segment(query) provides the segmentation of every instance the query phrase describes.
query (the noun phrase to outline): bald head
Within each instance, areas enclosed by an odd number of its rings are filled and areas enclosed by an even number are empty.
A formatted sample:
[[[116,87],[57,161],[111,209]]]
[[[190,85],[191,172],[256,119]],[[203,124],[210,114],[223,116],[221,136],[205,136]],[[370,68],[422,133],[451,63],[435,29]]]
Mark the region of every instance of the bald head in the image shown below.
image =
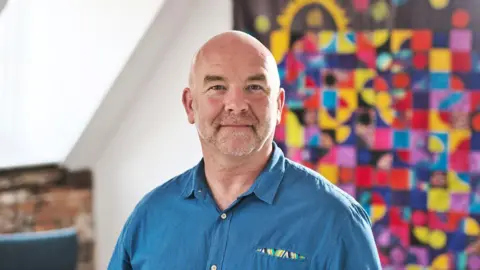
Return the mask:
[[[276,62],[273,56],[267,47],[266,47],[258,40],[244,32],[232,30],[217,35],[208,40],[197,52],[194,56],[192,60],[189,77],[189,88],[195,88],[195,84],[198,80],[199,71],[203,68],[206,62],[214,62],[220,58],[228,59],[231,61],[231,65],[235,65],[235,58],[251,57],[252,61],[251,65],[255,66],[253,58],[257,58],[258,62],[263,61],[264,66],[267,70],[275,88],[280,88],[280,82]]]
[[[191,67],[189,87],[184,88],[182,100],[190,123],[196,125],[198,133],[205,151],[210,151],[228,156],[247,156],[266,147],[268,148],[274,136],[275,125],[280,123],[285,97],[284,90],[280,88],[280,82],[276,62],[269,50],[260,42],[251,36],[238,31],[229,31],[213,37],[204,44],[194,56]]]

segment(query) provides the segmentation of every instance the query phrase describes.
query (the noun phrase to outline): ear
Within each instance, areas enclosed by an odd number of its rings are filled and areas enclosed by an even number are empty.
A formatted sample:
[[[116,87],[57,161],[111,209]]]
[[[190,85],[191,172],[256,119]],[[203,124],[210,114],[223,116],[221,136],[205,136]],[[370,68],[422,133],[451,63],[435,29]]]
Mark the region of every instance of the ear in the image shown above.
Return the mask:
[[[190,124],[194,124],[195,122],[194,112],[193,107],[193,100],[192,93],[191,89],[187,87],[187,88],[184,89],[182,95],[182,103],[186,112],[188,120],[188,121]]]
[[[277,125],[280,124],[282,115],[285,102],[285,92],[283,88],[280,88],[277,100]]]

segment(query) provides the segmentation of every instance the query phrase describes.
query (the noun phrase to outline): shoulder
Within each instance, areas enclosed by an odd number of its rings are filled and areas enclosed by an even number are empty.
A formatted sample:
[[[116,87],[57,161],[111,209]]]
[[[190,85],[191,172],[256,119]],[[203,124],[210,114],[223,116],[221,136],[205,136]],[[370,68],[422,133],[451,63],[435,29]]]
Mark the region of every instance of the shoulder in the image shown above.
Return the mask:
[[[354,197],[343,190],[319,173],[292,160],[286,159],[284,179],[286,185],[289,189],[302,195],[302,200],[311,206],[313,212],[320,214],[324,218],[326,214],[332,219],[342,223],[347,219],[352,220],[356,220],[360,219],[365,221],[370,224],[370,219],[367,213]]]
[[[127,219],[123,228],[124,242],[130,242],[132,237],[136,230],[144,226],[145,216],[149,215],[153,211],[160,211],[174,206],[171,205],[177,202],[181,195],[192,174],[193,168],[192,168],[174,177],[169,179],[162,184],[149,191],[137,203]]]
[[[193,172],[193,168],[191,168],[172,178],[168,179],[162,184],[156,187],[144,195],[136,205],[132,215],[143,215],[140,213],[147,211],[153,207],[157,208],[162,206],[171,202],[175,202],[181,195],[184,190],[186,184],[188,184]]]
[[[361,266],[365,269],[381,269],[372,231],[372,223],[368,214],[355,198],[327,179],[319,173],[300,164],[287,159],[285,163],[285,171],[283,180],[282,197],[287,198],[286,203],[295,203],[302,212],[308,212],[310,230],[328,232],[317,239],[319,244],[317,251],[321,258],[328,257],[328,269],[356,269]]]

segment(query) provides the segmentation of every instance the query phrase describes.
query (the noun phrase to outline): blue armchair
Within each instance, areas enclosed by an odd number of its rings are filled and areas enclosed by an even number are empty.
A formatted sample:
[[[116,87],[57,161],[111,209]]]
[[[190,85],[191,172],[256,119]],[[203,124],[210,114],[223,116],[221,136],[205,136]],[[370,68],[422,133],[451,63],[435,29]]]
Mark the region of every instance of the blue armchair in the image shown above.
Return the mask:
[[[60,229],[42,232],[35,232],[8,234],[0,234],[0,269],[7,270],[75,270],[77,266],[78,246],[77,231],[73,228]]]

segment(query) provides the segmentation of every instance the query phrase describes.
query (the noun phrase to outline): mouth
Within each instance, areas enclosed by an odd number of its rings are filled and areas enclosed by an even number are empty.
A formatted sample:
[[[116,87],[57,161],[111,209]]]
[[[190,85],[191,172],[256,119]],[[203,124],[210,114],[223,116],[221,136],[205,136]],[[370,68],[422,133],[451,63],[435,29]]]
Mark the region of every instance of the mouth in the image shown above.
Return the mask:
[[[252,128],[252,125],[222,125],[219,127],[224,128]]]

